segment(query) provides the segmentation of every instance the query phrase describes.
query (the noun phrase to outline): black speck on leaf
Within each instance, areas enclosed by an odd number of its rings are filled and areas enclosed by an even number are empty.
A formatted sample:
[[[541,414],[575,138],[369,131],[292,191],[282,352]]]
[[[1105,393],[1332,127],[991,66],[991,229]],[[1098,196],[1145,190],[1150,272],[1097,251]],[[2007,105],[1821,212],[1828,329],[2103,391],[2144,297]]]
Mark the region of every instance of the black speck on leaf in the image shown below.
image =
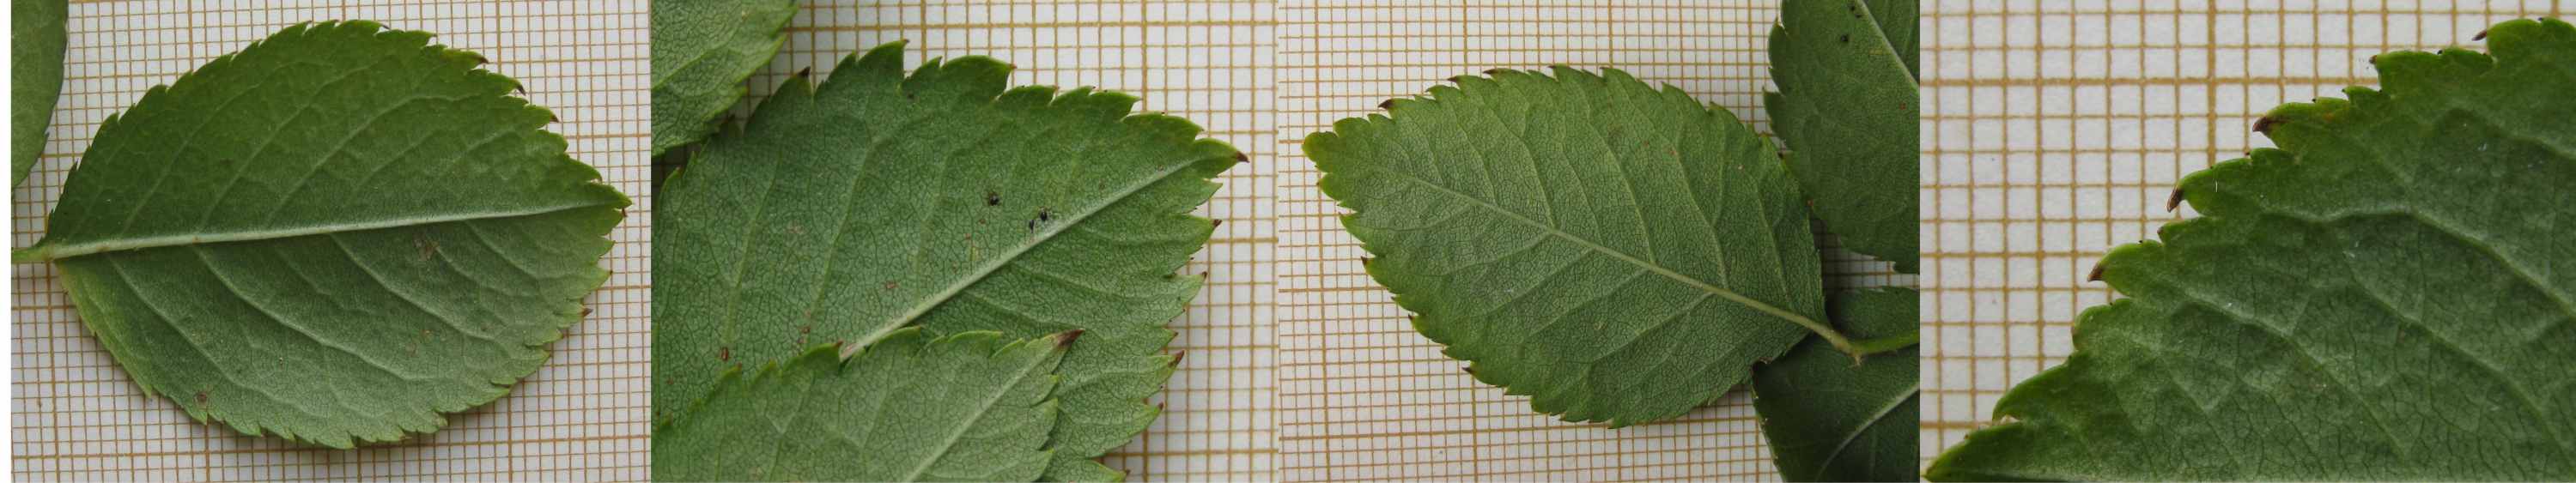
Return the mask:
[[[1848,34],[1842,34],[1839,38],[1839,42],[1844,43],[1848,43],[1850,40]]]
[[[987,206],[998,206],[1001,202],[1000,195],[996,192],[988,190],[985,194],[985,201]]]
[[[1052,221],[1052,214],[1050,208],[1041,207],[1037,214],[1038,218],[1038,221],[1044,222],[1048,222]]]

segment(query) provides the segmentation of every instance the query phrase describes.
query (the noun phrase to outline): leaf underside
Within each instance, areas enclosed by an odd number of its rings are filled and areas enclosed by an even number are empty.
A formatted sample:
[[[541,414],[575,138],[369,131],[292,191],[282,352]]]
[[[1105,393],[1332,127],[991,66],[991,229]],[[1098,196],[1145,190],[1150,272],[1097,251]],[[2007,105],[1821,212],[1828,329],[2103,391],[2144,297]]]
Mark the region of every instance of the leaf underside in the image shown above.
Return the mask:
[[[66,28],[68,9],[67,0],[14,0],[11,8],[12,66],[11,88],[12,186],[22,182],[36,164],[43,151],[52,112],[58,99],[62,83],[67,42]]]
[[[1782,477],[1790,481],[1916,481],[1918,460],[1918,349],[1910,348],[1869,355],[1857,369],[1850,357],[1819,340],[1808,340],[1773,362],[1756,366],[1753,378],[1755,408],[1763,420],[1763,429]],[[1914,289],[1883,288],[1845,291],[1830,298],[1829,315],[1846,334],[1860,339],[1894,336],[1917,331],[1919,295]]]
[[[55,262],[83,320],[129,376],[148,393],[168,396],[195,419],[221,421],[246,434],[274,433],[285,438],[338,448],[432,431],[445,423],[441,415],[495,400],[547,358],[544,347],[583,313],[579,300],[607,277],[595,264],[627,200],[599,181],[597,171],[566,156],[564,139],[540,129],[553,115],[507,94],[518,86],[500,75],[476,69],[480,56],[426,44],[431,35],[355,21],[296,25],[146,93],[131,109],[107,120],[67,182],[44,239],[17,257]]]
[[[2384,88],[2347,88],[2348,98],[2281,106],[2257,124],[2278,145],[2185,177],[2180,193],[2204,216],[2167,225],[2157,241],[2122,246],[2104,258],[2099,274],[2128,298],[2088,310],[2077,321],[2077,349],[2065,363],[2016,386],[1996,406],[1996,416],[2012,422],[1978,431],[1938,459],[1927,476],[1949,480],[2088,479],[2115,480],[2576,480],[2576,332],[2576,222],[2576,123],[2576,28],[2556,20],[2515,20],[2487,30],[2491,56],[2464,50],[2387,53],[2373,58]]]
[[[652,37],[651,47],[653,127],[652,152],[656,157],[672,148],[697,142],[717,132],[717,120],[746,94],[745,80],[770,62],[787,38],[783,29],[796,10],[795,0],[653,0],[650,4]]]
[[[1814,203],[1814,213],[1848,250],[1892,262],[1900,273],[1918,272],[1919,105],[1915,70],[1917,12],[1914,0],[1789,0],[1782,5],[1780,24],[1771,31],[1769,45],[1773,79],[1782,92],[1767,94],[1765,106],[1773,118],[1773,127],[1790,152],[1786,158],[1802,189]]]
[[[965,332],[936,339],[906,328],[866,348],[844,363],[836,345],[818,346],[788,360],[767,362],[754,376],[728,371],[708,397],[654,432],[652,467],[655,480],[679,481],[1031,481],[1049,466],[1046,434],[1058,420],[1059,401],[1052,396],[1064,338],[1047,337],[1010,342],[993,332]]]
[[[1306,139],[1303,148],[1324,174],[1319,188],[1353,212],[1342,223],[1375,257],[1367,271],[1416,317],[1413,327],[1471,365],[1477,379],[1532,398],[1533,409],[1572,421],[1606,421],[1613,427],[1680,416],[1744,381],[1754,361],[1780,355],[1808,331],[1783,315],[1821,321],[1823,289],[1805,206],[1769,144],[1723,109],[1710,109],[1676,88],[1655,89],[1614,68],[1601,75],[1559,67],[1553,76],[1506,70],[1452,79],[1459,85],[1434,87],[1427,97],[1392,100],[1388,114],[1346,119]]]
[[[676,409],[704,395],[728,368],[788,359],[810,344],[841,342],[858,348],[903,327],[918,326],[935,335],[987,329],[1018,339],[1083,329],[1060,367],[1063,411],[1050,436],[1055,458],[1046,480],[1104,480],[1122,477],[1093,459],[1133,439],[1160,411],[1144,402],[1168,379],[1174,360],[1161,352],[1174,335],[1163,325],[1180,315],[1202,281],[1175,273],[1208,240],[1213,223],[1188,213],[1213,195],[1212,177],[1239,162],[1239,153],[1215,140],[1193,140],[1201,130],[1186,120],[1156,114],[1128,115],[1136,99],[1112,92],[1005,86],[1011,66],[980,56],[928,63],[907,77],[901,67],[901,42],[844,59],[819,87],[794,78],[760,106],[746,126],[716,136],[663,187],[656,257],[655,407]]]

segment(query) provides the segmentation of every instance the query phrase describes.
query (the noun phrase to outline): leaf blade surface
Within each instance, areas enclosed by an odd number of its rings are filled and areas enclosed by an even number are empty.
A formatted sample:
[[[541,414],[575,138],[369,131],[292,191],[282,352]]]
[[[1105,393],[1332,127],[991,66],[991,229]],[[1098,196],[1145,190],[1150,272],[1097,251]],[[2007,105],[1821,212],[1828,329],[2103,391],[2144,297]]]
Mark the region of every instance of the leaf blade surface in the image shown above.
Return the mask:
[[[1128,115],[1135,99],[1116,93],[1036,87],[1005,88],[1010,66],[982,56],[932,62],[907,75],[901,67],[902,43],[847,57],[819,87],[792,79],[738,131],[720,135],[667,183],[658,232],[655,390],[656,407],[680,407],[706,391],[721,372],[738,364],[784,359],[808,344],[840,341],[859,346],[911,325],[935,334],[987,329],[1013,337],[1033,337],[1078,329],[1086,332],[1062,362],[1064,415],[1052,433],[1057,450],[1047,479],[1114,479],[1120,475],[1093,460],[1141,432],[1160,411],[1142,402],[1168,379],[1174,359],[1160,354],[1174,334],[1163,326],[1193,298],[1202,281],[1175,273],[1206,241],[1214,226],[1188,213],[1213,195],[1213,176],[1239,162],[1240,154],[1215,140],[1193,141],[1200,129],[1184,120],[1155,114]]]
[[[653,0],[651,5],[652,47],[653,155],[658,156],[672,148],[697,142],[717,132],[717,120],[746,94],[745,79],[770,62],[787,38],[783,29],[796,10],[795,0]]]
[[[2386,53],[2373,58],[2384,87],[2346,89],[2347,97],[2277,107],[2256,125],[2280,145],[2185,177],[2178,193],[2204,216],[2167,225],[2156,241],[2118,247],[2103,259],[2098,276],[2129,297],[2087,310],[2077,321],[2076,350],[2065,363],[2016,386],[1997,404],[1996,415],[2013,421],[1979,431],[1938,459],[1927,476],[1940,479],[2339,479],[2551,480],[2576,478],[2576,390],[2576,352],[2566,341],[2576,340],[2576,273],[2560,261],[2576,255],[2567,227],[2576,226],[2576,199],[2576,128],[2563,121],[2576,107],[2576,28],[2555,20],[2515,20],[2488,29],[2490,55],[2461,50]]]
[[[578,300],[607,278],[595,263],[611,244],[602,236],[621,219],[625,198],[598,181],[598,172],[564,155],[564,139],[540,129],[553,115],[508,95],[516,83],[478,68],[480,56],[428,44],[429,33],[382,29],[371,22],[331,22],[293,26],[149,92],[135,106],[107,121],[68,180],[43,240],[16,255],[57,264],[84,323],[145,393],[168,396],[195,419],[221,421],[236,430],[340,448],[433,431],[446,422],[442,416],[496,399],[548,358],[544,347],[585,312]]]
[[[1745,379],[1753,361],[1779,355],[1822,316],[1821,278],[1803,203],[1769,146],[1725,111],[1708,108],[1674,88],[1655,89],[1613,68],[1603,76],[1559,67],[1552,76],[1504,70],[1432,89],[1428,97],[1391,100],[1389,116],[1346,119],[1306,140],[1303,148],[1325,174],[1320,188],[1353,212],[1342,221],[1375,257],[1367,269],[1410,312],[1418,332],[1447,346],[1446,355],[1471,362],[1478,379],[1532,397],[1533,409],[1574,421],[1608,421],[1613,427],[1673,417],[1722,394]]]
[[[1773,119],[1773,128],[1789,148],[1788,160],[1803,192],[1814,202],[1814,213],[1849,250],[1892,262],[1898,272],[1914,273],[1918,271],[1919,107],[1916,77],[1916,4],[1911,0],[1792,0],[1783,4],[1780,23],[1770,32],[1772,75],[1781,92],[1767,94],[1765,105]]]
[[[1917,349],[1911,348],[1871,354],[1856,368],[1848,356],[1817,340],[1804,341],[1777,360],[1756,367],[1753,379],[1755,409],[1762,416],[1765,436],[1773,450],[1774,460],[1785,479],[1792,481],[1916,481],[1919,389]],[[1855,338],[1891,337],[1917,331],[1919,295],[1914,289],[1881,288],[1843,291],[1830,298],[1828,311],[1841,329]]]
[[[756,375],[727,374],[708,397],[655,431],[655,478],[679,481],[1025,481],[1037,479],[1050,464],[1046,435],[1057,421],[1056,370],[1070,335],[1011,341],[994,332],[976,331],[935,338],[913,328],[898,331],[844,361],[835,346],[819,346],[797,357],[768,363]]]
[[[11,7],[12,45],[11,123],[12,127],[12,186],[22,182],[41,156],[51,116],[60,95],[67,43],[68,0],[14,0]]]

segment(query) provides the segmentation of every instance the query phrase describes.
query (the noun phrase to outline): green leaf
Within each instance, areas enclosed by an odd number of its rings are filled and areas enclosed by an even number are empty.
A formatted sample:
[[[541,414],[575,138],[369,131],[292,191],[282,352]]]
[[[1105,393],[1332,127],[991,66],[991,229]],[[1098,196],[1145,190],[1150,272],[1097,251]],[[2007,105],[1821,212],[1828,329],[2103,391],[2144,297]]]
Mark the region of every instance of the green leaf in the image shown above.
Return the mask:
[[[1769,56],[1773,78],[1782,91],[1765,96],[1774,129],[1791,151],[1787,158],[1800,186],[1813,202],[1814,212],[1849,250],[1892,262],[1898,272],[1915,273],[1918,269],[1919,108],[1916,77],[1916,8],[1913,0],[1791,0],[1783,3],[1781,23],[1771,31]]]
[[[2556,20],[2515,20],[2486,31],[2493,57],[2465,50],[2385,53],[2374,58],[2383,89],[2347,88],[2348,99],[2276,107],[2256,125],[2278,145],[2185,177],[2178,193],[2204,216],[2165,225],[2156,241],[2121,246],[2104,258],[2097,274],[2128,298],[2085,311],[2076,324],[2076,350],[2065,363],[2017,385],[1996,404],[1996,416],[2008,422],[1976,432],[1937,460],[1927,475],[1940,480],[2102,479],[2107,480],[2576,480],[2576,348],[2576,236],[2576,123],[2576,28]]]
[[[657,156],[671,148],[700,141],[717,131],[717,120],[746,94],[745,79],[770,62],[787,37],[783,29],[796,10],[795,0],[653,0],[650,4],[653,126],[652,153]]]
[[[1849,357],[1812,339],[1799,345],[1777,360],[1756,367],[1753,378],[1755,405],[1780,473],[1788,481],[1915,481],[1918,462],[1918,351],[1912,348],[1870,355],[1856,368]],[[1919,295],[1914,289],[1884,288],[1840,292],[1829,299],[1828,313],[1846,333],[1856,337],[1901,338],[1917,332]]]
[[[24,180],[42,153],[51,116],[61,90],[67,41],[66,25],[68,10],[67,0],[13,0],[11,16],[12,32],[12,79],[11,84],[12,122],[12,186]]]
[[[339,448],[434,430],[446,422],[440,415],[493,401],[548,358],[544,347],[585,312],[578,301],[607,277],[595,263],[611,244],[602,236],[621,219],[625,198],[599,181],[597,171],[566,156],[564,138],[540,129],[553,115],[508,94],[517,83],[477,68],[479,55],[426,44],[432,35],[355,22],[296,25],[147,93],[125,113],[108,118],[68,180],[41,242],[16,254],[19,260],[55,262],[85,324],[145,393],[167,395],[194,418],[219,420],[248,435],[264,433]]]
[[[1416,316],[1412,325],[1453,357],[1469,361],[1477,379],[1532,398],[1533,409],[1572,421],[1607,421],[1614,427],[1678,416],[1744,382],[1754,361],[1780,355],[1812,328],[1847,346],[1821,322],[1823,288],[1805,207],[1770,145],[1725,110],[1708,108],[1676,88],[1655,89],[1614,68],[1599,75],[1559,66],[1554,76],[1506,70],[1451,79],[1459,85],[1433,87],[1427,97],[1390,100],[1389,115],[1347,119],[1305,139],[1303,149],[1323,173],[1320,189],[1353,211],[1342,223],[1376,257],[1366,270]]]
[[[985,329],[1022,339],[1072,330],[1087,331],[1063,361],[1062,418],[1051,434],[1057,451],[1048,479],[1115,479],[1119,474],[1092,460],[1140,433],[1160,411],[1144,402],[1168,379],[1174,360],[1160,353],[1174,335],[1163,324],[1180,315],[1202,281],[1174,273],[1208,240],[1212,222],[1188,214],[1217,188],[1209,180],[1241,159],[1236,150],[1213,140],[1192,141],[1201,130],[1184,119],[1154,114],[1128,115],[1136,99],[1117,93],[1032,87],[1005,89],[1010,66],[982,56],[932,62],[905,76],[900,42],[844,59],[820,87],[794,78],[761,105],[746,125],[711,139],[693,161],[665,182],[656,229],[655,406],[675,409],[706,393],[727,368],[786,359],[812,343],[841,342],[860,347],[910,325],[938,335]]]
[[[836,345],[818,346],[786,361],[769,361],[750,379],[728,370],[706,399],[654,431],[652,464],[655,480],[673,481],[1032,481],[1048,467],[1047,433],[1057,422],[1060,402],[1051,395],[1058,379],[1053,372],[1076,333],[1011,342],[995,332],[975,331],[934,338],[910,327],[892,333],[844,362]]]

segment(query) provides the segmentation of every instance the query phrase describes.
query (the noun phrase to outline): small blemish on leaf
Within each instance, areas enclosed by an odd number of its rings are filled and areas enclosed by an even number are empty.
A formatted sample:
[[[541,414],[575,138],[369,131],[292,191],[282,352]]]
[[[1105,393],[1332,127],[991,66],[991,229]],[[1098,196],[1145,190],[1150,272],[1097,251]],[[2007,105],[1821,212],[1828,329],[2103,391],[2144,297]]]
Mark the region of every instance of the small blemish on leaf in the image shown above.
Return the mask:
[[[195,399],[197,403],[204,404],[208,402],[209,396],[207,392],[200,390],[195,393]]]
[[[1847,43],[1850,41],[1849,34],[1842,34],[1839,38],[1839,43]]]
[[[1037,220],[1041,222],[1052,222],[1052,215],[1051,208],[1041,207],[1037,214]]]
[[[730,361],[730,350],[729,346],[721,346],[718,355],[720,361]]]
[[[885,281],[880,287],[887,290],[892,290],[900,288],[899,281]]]
[[[988,190],[985,194],[985,201],[987,206],[996,206],[1000,205],[1001,201],[1000,195],[996,192]]]

